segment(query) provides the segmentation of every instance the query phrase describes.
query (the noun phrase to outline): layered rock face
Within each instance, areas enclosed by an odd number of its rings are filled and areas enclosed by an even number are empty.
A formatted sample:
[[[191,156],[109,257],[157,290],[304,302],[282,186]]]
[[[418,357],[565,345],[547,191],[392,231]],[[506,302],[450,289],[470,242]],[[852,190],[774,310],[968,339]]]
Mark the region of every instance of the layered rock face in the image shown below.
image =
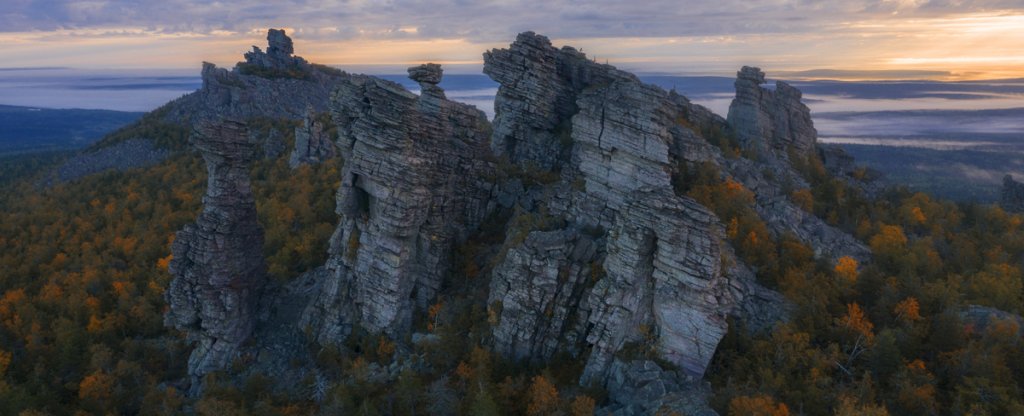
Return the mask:
[[[729,273],[723,269],[722,239],[724,235],[716,217],[705,208],[689,199],[660,192],[639,192],[617,220],[609,235],[608,254],[604,266],[608,276],[598,281],[588,298],[593,310],[588,320],[593,329],[587,334],[587,340],[593,347],[582,377],[584,383],[603,379],[615,354],[629,343],[652,342],[660,357],[697,376],[703,375],[719,341],[727,329],[726,315],[736,306],[737,300],[729,290]]]
[[[218,122],[203,122],[197,126],[190,141],[202,154],[207,164],[208,183],[202,212],[195,223],[187,225],[177,233],[172,249],[173,258],[168,269],[174,277],[165,295],[170,308],[165,317],[165,324],[187,332],[189,339],[197,343],[189,359],[188,372],[195,379],[211,371],[223,368],[229,364],[238,348],[252,333],[256,320],[256,306],[266,279],[266,268],[262,253],[263,231],[259,224],[247,167],[254,155],[255,146],[244,124],[226,120]]]
[[[317,119],[312,106],[308,106],[303,125],[295,130],[295,146],[289,160],[290,167],[295,168],[302,164],[316,164],[328,159],[335,158],[338,154],[334,141],[325,123]]]
[[[801,155],[806,155],[815,151],[817,133],[813,126],[809,110],[801,101],[802,95],[799,90],[782,81],[777,81],[774,86],[766,84],[765,74],[758,68],[744,67],[738,72],[735,84],[737,93],[729,108],[728,121],[734,127],[737,137],[744,146],[756,149],[759,153],[768,152],[779,152],[782,156],[791,148]]]
[[[736,96],[729,107],[728,122],[729,130],[735,135],[744,149],[753,150],[757,156],[754,160],[743,158],[719,158],[719,164],[725,168],[725,172],[754,193],[758,213],[775,235],[792,234],[815,250],[816,255],[833,260],[847,255],[862,261],[870,259],[870,250],[852,236],[826,223],[821,219],[793,204],[786,192],[787,188],[806,188],[810,186],[793,168],[790,154],[802,158],[818,156],[817,135],[812,123],[809,109],[801,101],[802,92],[779,80],[773,87],[765,84],[765,74],[758,68],[744,67],[737,73]],[[825,160],[836,172],[851,168],[852,162],[846,159],[845,154],[822,148]],[[851,172],[845,171],[845,178],[853,180]],[[858,186],[865,185],[856,180]]]
[[[309,64],[302,57],[293,56],[294,50],[292,39],[286,35],[285,30],[273,29],[269,29],[267,37],[268,45],[266,54],[259,47],[253,46],[253,51],[245,53],[246,63],[260,67],[283,70],[301,68]]]
[[[530,233],[520,245],[510,247],[503,261],[494,269],[489,294],[490,307],[497,313],[499,318],[492,331],[496,341],[494,345],[495,351],[513,359],[541,361],[551,358],[558,350],[574,347],[585,336],[578,314],[587,300],[585,294],[602,273],[602,266],[598,263],[600,243],[591,236],[569,229],[552,231],[538,231]]]
[[[333,96],[332,114],[338,127],[340,152],[345,161],[338,198],[339,226],[331,240],[327,267],[330,277],[317,299],[304,314],[304,324],[312,328],[322,342],[339,342],[357,324],[372,332],[383,331],[394,336],[408,333],[414,308],[425,308],[435,296],[447,271],[453,243],[474,230],[489,209],[491,186],[484,178],[493,177],[493,164],[487,162],[489,129],[485,114],[471,106],[449,101],[428,92],[418,97],[394,83],[370,77],[353,77],[352,82],[341,85]],[[415,68],[409,72],[423,82],[432,83],[417,75],[431,68]]]
[[[419,83],[421,90],[421,98],[437,98],[442,99],[446,98],[443,90],[437,85],[441,82],[443,75],[443,70],[439,64],[428,63],[418,66],[408,68],[409,78]]]
[[[618,77],[636,78],[629,74],[613,70],[610,66],[593,64],[581,53],[570,47],[554,48],[546,37],[528,31],[519,35],[510,48],[492,50],[484,54],[484,73],[500,84],[495,103],[494,133],[491,144],[495,154],[506,157],[512,162],[524,167],[551,170],[568,156],[570,131],[567,123],[576,111],[576,95],[586,87],[606,82]]]
[[[1005,175],[1003,181],[1001,192],[1000,206],[1005,210],[1011,212],[1024,212],[1024,184],[1015,181],[1011,175]]]
[[[178,99],[167,106],[167,121],[187,123],[194,114],[203,114],[212,118],[223,117],[243,120],[254,117],[284,118],[300,120],[306,115],[308,105],[317,113],[327,112],[330,94],[337,85],[347,81],[348,75],[340,71],[325,67],[309,64],[301,57],[293,56],[292,40],[281,30],[270,29],[268,35],[269,47],[266,53],[254,47],[254,51],[245,54],[246,62],[240,63],[231,71],[209,63],[203,63],[202,74],[203,84],[200,90]]]
[[[672,99],[669,94],[657,87],[628,79],[590,88],[576,101],[580,111],[572,118],[573,159],[571,172],[579,172],[575,179],[583,181],[583,192],[576,193],[575,206],[569,209],[569,215],[578,221],[607,228],[612,226],[625,205],[634,199],[636,191],[646,188],[658,193],[672,195],[671,173],[681,161],[694,162],[713,161],[717,152],[709,143],[686,126],[685,115],[688,111],[684,103]]]
[[[545,360],[556,350],[575,352],[590,350],[581,383],[605,384],[616,354],[633,344],[648,349],[692,375],[701,376],[727,326],[725,316],[745,310],[769,310],[758,307],[743,308],[744,299],[782,300],[754,283],[752,274],[738,266],[723,269],[723,264],[737,264],[717,218],[694,200],[674,194],[670,176],[680,162],[716,162],[717,151],[690,126],[725,126],[708,111],[681,97],[639,82],[633,75],[593,62],[571,48],[556,49],[544,37],[525,32],[509,48],[485,54],[485,71],[501,84],[496,102],[494,149],[523,166],[544,166],[561,172],[562,180],[552,186],[544,205],[568,222],[563,230],[531,232],[523,242],[506,241],[507,254],[493,271],[489,303],[500,315],[493,331],[496,349],[515,359]],[[553,157],[557,149],[568,148],[570,157]]]

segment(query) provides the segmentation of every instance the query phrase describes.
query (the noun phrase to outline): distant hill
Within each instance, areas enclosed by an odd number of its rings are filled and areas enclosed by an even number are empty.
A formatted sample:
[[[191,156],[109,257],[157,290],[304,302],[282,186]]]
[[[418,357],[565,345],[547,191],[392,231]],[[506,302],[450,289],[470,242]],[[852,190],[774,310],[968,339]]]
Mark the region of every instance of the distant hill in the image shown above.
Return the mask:
[[[107,134],[140,118],[143,113],[102,110],[62,109],[47,109],[0,105],[0,155],[53,150],[75,149],[87,146]]]

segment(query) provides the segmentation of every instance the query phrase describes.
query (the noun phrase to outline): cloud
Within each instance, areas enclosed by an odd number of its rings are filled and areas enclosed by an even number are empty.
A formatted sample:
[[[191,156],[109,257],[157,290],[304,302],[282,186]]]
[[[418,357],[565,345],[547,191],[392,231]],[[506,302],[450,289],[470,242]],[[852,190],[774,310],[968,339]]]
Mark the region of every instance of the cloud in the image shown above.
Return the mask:
[[[652,37],[760,33],[786,33],[833,29],[836,23],[852,20],[896,19],[999,10],[1022,10],[1021,2],[1010,0],[870,0],[852,1],[830,0],[733,0],[701,1],[655,0],[639,2],[604,0],[585,2],[566,0],[518,1],[328,0],[322,1],[290,0],[278,1],[136,0],[5,0],[5,11],[0,12],[0,31],[16,32],[65,29],[86,29],[104,27],[142,27],[169,32],[181,31],[207,33],[217,30],[244,31],[278,25],[293,26],[299,33],[308,32],[336,39],[359,37],[382,38],[408,37],[410,33],[399,29],[414,26],[418,37],[472,37],[484,42],[507,39],[510,33],[532,29],[558,37]]]
[[[266,27],[284,27],[296,40],[298,53],[323,63],[401,64],[426,58],[451,62],[479,62],[482,50],[505,45],[520,31],[532,30],[549,36],[559,44],[582,46],[597,57],[631,69],[668,72],[731,72],[741,64],[755,64],[778,70],[803,70],[826,68],[953,71],[991,76],[994,67],[1021,66],[1019,25],[1024,24],[1024,7],[1019,0],[655,0],[637,1],[601,0],[584,2],[569,0],[283,0],[279,1],[197,0],[5,0],[0,12],[0,53],[15,66],[60,65],[195,65],[197,59],[231,64],[248,45],[261,44]],[[141,59],[126,55],[126,50],[141,54]]]

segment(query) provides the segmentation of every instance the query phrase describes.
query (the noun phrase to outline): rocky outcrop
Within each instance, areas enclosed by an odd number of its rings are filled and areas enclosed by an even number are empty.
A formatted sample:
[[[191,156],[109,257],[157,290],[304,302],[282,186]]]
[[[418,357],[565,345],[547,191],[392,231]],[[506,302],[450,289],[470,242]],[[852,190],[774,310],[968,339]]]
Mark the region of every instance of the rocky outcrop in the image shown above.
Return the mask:
[[[975,334],[983,335],[993,324],[1000,323],[1012,323],[1016,328],[1018,336],[1024,336],[1024,317],[994,308],[977,305],[969,305],[958,315],[964,324]]]
[[[484,54],[484,72],[500,85],[495,100],[494,132],[491,145],[495,154],[506,157],[512,162],[523,167],[551,170],[568,158],[571,142],[570,118],[577,112],[576,96],[588,86],[606,83],[616,78],[637,79],[630,74],[614,70],[612,66],[595,64],[587,59],[585,55],[570,47],[555,49],[546,37],[530,32],[518,34],[516,41],[507,49],[495,49]]]
[[[485,55],[485,72],[501,84],[497,98],[493,148],[520,166],[538,166],[561,172],[561,181],[551,186],[544,203],[552,215],[563,218],[569,225],[564,230],[531,232],[523,241],[506,240],[507,254],[494,270],[489,303],[501,316],[493,332],[496,349],[515,359],[543,360],[555,350],[590,351],[581,382],[606,385],[616,355],[633,348],[650,351],[688,374],[701,376],[727,327],[726,315],[748,316],[743,310],[766,312],[765,304],[782,299],[757,285],[751,273],[740,266],[722,266],[738,263],[724,239],[724,232],[716,216],[691,199],[675,195],[671,174],[681,162],[717,162],[718,151],[699,135],[698,129],[723,128],[726,123],[682,97],[642,83],[630,74],[592,62],[572,48],[554,49],[544,37],[525,32],[508,49],[492,51]],[[747,299],[760,299],[758,306],[742,307]],[[766,314],[777,319],[782,309]],[[593,237],[578,230],[591,230]]]
[[[729,270],[723,267],[726,258],[734,259],[723,245],[724,233],[716,217],[705,208],[691,200],[653,191],[642,191],[635,194],[609,233],[608,254],[604,264],[606,277],[598,281],[588,297],[592,310],[588,319],[591,329],[587,335],[587,342],[593,346],[581,380],[585,383],[600,380],[605,376],[615,354],[629,344],[651,344],[660,357],[678,366],[689,374],[702,375],[727,327],[726,317],[738,302],[736,294],[730,292]]]
[[[266,54],[258,46],[253,46],[253,50],[244,54],[247,64],[262,68],[281,70],[305,69],[309,64],[301,57],[293,56],[294,50],[292,39],[286,35],[285,30],[273,29],[269,29],[267,36],[268,46]]]
[[[416,96],[395,83],[371,77],[353,77],[352,82],[340,85],[332,100],[332,115],[338,128],[341,153],[345,161],[338,198],[339,225],[331,241],[327,266],[330,276],[318,298],[304,314],[304,321],[322,342],[336,343],[344,339],[354,324],[373,332],[383,331],[393,336],[407,334],[415,307],[424,308],[435,296],[448,270],[453,243],[465,237],[483,219],[491,204],[491,186],[484,178],[493,177],[493,163],[487,162],[489,129],[485,115],[473,107],[436,97]]]
[[[496,352],[516,360],[546,361],[561,349],[573,351],[585,335],[580,327],[579,311],[588,309],[580,303],[587,301],[584,295],[603,274],[598,251],[600,244],[592,237],[573,229],[530,232],[523,242],[508,249],[502,262],[495,268],[490,285],[489,306],[498,317],[492,331],[496,341],[494,347]]]
[[[731,103],[727,122],[729,129],[736,137],[743,148],[754,154],[754,159],[718,157],[718,162],[724,169],[724,173],[742,184],[755,195],[757,212],[777,237],[786,234],[793,235],[813,248],[817,256],[833,260],[847,255],[864,262],[870,258],[870,249],[850,235],[828,224],[820,218],[796,206],[791,200],[787,190],[806,188],[810,186],[802,176],[794,170],[790,155],[802,158],[818,157],[817,135],[810,117],[810,111],[801,101],[800,91],[779,80],[774,86],[765,85],[765,75],[759,68],[743,67],[738,73],[735,98]],[[827,152],[831,164],[836,170],[849,169],[852,163],[835,151]]]
[[[606,228],[611,227],[625,205],[635,197],[634,192],[643,188],[649,188],[665,194],[673,194],[671,174],[680,162],[713,161],[717,150],[687,126],[683,115],[687,110],[684,103],[671,99],[669,94],[657,87],[643,84],[635,80],[623,80],[591,88],[582,94],[577,102],[579,110],[572,119],[573,164],[570,170],[579,173],[574,179],[582,182],[582,192],[576,193],[575,205],[568,213],[571,219]]]
[[[295,129],[295,146],[289,160],[289,166],[294,169],[302,164],[316,164],[337,156],[337,150],[334,142],[333,131],[325,122],[319,119],[310,106],[304,119],[303,125]]]
[[[728,121],[743,146],[763,155],[767,152],[774,152],[784,157],[790,148],[800,155],[807,155],[814,152],[817,136],[810,115],[810,110],[801,101],[802,95],[799,90],[782,81],[778,81],[773,85],[766,84],[765,73],[758,68],[744,66],[737,74],[736,86],[736,96],[729,108]]]
[[[820,218],[793,203],[790,195],[786,193],[787,183],[794,188],[806,188],[810,186],[789,165],[779,160],[755,161],[743,158],[721,160],[726,174],[740,183],[754,194],[756,211],[775,236],[790,235],[796,237],[814,250],[817,256],[833,261],[844,256],[850,256],[862,262],[866,261],[871,257],[869,248],[849,234],[830,225]]]
[[[167,159],[171,152],[166,149],[159,148],[151,140],[139,138],[127,140],[108,146],[90,150],[79,154],[65,161],[50,174],[41,181],[42,186],[51,186],[59,183],[73,181],[89,175],[111,170],[116,171],[123,171],[155,165]]]
[[[709,387],[684,374],[665,368],[650,360],[638,360],[627,362],[615,359],[609,372],[607,387],[612,405],[599,410],[596,414],[618,416],[627,416],[647,414],[677,414],[697,416],[718,416],[707,404],[711,392]]]
[[[750,330],[764,331],[787,316],[787,304],[780,294],[758,285],[753,272],[736,257],[718,217],[684,192],[687,165],[709,164],[755,193],[755,209],[776,235],[791,234],[809,243],[822,258],[870,256],[865,246],[790,202],[789,189],[808,187],[787,158],[793,149],[799,157],[814,154],[816,135],[798,91],[781,82],[769,90],[759,69],[743,68],[737,81],[737,95],[727,120],[675,93],[641,83],[634,75],[592,61],[572,47],[555,48],[547,38],[527,31],[508,48],[485,53],[485,72],[499,83],[493,130],[480,110],[445,99],[440,65],[426,64],[408,68],[409,77],[420,84],[419,96],[379,78],[323,71],[293,56],[291,43],[283,33],[272,32],[267,53],[255,49],[234,72],[206,66],[203,89],[188,99],[219,114],[297,118],[294,109],[305,108],[292,157],[293,166],[337,155],[344,159],[337,199],[338,226],[330,240],[327,264],[262,301],[261,341],[248,348],[260,350],[260,368],[279,369],[292,362],[302,332],[325,344],[340,344],[358,327],[415,344],[436,343],[437,335],[411,334],[413,315],[436,301],[452,262],[453,247],[478,230],[483,218],[496,211],[512,214],[502,242],[482,250],[494,255],[486,300],[494,350],[516,361],[543,362],[562,352],[585,360],[580,384],[607,387],[612,403],[604,410],[623,415],[669,410],[713,415],[704,403],[708,388],[699,383],[732,316]],[[252,142],[236,122],[198,129],[196,142],[210,165],[211,183],[203,215],[176,240],[168,323],[186,330],[200,344],[190,361],[190,374],[197,376],[223,365],[252,329],[251,307],[263,278],[262,268],[246,269],[240,263],[263,265],[256,242],[261,240],[244,168]],[[712,141],[724,147],[733,133],[757,158],[727,157]],[[330,125],[314,116],[329,110]],[[303,379],[298,371],[287,380]]]
[[[204,63],[201,74],[203,82],[201,89],[172,102],[168,107],[166,120],[184,124],[191,123],[190,118],[197,114],[213,118],[230,118],[244,120],[255,117],[282,118],[302,120],[311,105],[315,113],[327,112],[331,93],[338,84],[347,82],[349,76],[342,71],[319,65],[308,64],[303,58],[292,55],[292,42],[282,30],[271,29],[268,33],[269,49],[265,53],[254,47],[253,51],[245,54],[246,60],[231,70],[220,68],[211,63]]]
[[[408,68],[409,78],[419,83],[421,90],[421,97],[432,97],[440,99],[446,99],[443,89],[438,86],[442,79],[443,74],[443,70],[439,64],[430,63]]]
[[[1011,212],[1024,212],[1024,183],[1017,182],[1011,175],[1004,176],[1001,192],[1000,206],[1005,210]]]
[[[198,125],[191,138],[192,143],[201,153],[207,164],[208,183],[202,212],[195,223],[187,225],[177,234],[173,244],[169,271],[174,277],[165,295],[170,308],[165,317],[165,324],[186,332],[190,341],[197,343],[188,361],[188,372],[194,381],[208,372],[223,368],[231,361],[238,348],[252,333],[257,317],[256,306],[266,279],[266,268],[262,253],[263,231],[259,224],[247,167],[254,155],[255,146],[244,124],[226,120],[218,122],[203,122]]]

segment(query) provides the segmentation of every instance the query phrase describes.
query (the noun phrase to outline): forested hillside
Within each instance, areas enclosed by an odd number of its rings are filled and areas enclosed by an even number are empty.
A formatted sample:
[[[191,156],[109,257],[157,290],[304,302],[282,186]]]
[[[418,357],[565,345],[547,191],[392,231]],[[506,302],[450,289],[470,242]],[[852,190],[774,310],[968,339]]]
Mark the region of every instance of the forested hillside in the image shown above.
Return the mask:
[[[154,168],[125,173],[102,174],[40,192],[26,179],[3,197],[0,318],[1,414],[71,414],[76,413],[173,414],[190,407],[202,414],[306,414],[322,399],[329,409],[365,414],[442,414],[447,411],[471,414],[547,414],[554,409],[586,415],[603,394],[574,387],[579,368],[568,356],[547,367],[523,368],[497,358],[486,349],[488,311],[479,306],[480,274],[491,267],[488,254],[479,252],[481,240],[500,241],[503,227],[492,225],[464,246],[449,285],[462,288],[437,303],[419,325],[440,337],[439,345],[422,351],[436,370],[403,373],[396,384],[380,384],[368,378],[368,366],[389,364],[395,346],[384,338],[366,337],[342,350],[319,350],[322,369],[353,381],[320,393],[311,379],[309,397],[278,397],[270,393],[257,375],[242,385],[215,385],[202,400],[193,403],[174,387],[188,351],[185,342],[162,326],[169,246],[174,231],[196,216],[205,178],[200,160],[193,153],[182,153]],[[790,238],[772,239],[750,207],[752,194],[736,182],[716,180],[718,173],[697,165],[681,190],[712,207],[728,226],[728,236],[765,283],[783,292],[795,305],[793,320],[758,338],[733,329],[718,350],[708,376],[717,393],[712,402],[722,414],[747,415],[773,408],[773,414],[1015,414],[1023,411],[1020,394],[1024,371],[1019,319],[981,319],[966,313],[968,305],[981,305],[1019,314],[1022,294],[1019,260],[1024,252],[1023,219],[992,206],[958,205],[894,189],[873,202],[826,173],[814,158],[801,170],[814,184],[810,195],[795,195],[803,206],[869,242],[877,261],[860,267],[849,258],[834,265],[814,260],[813,249]],[[272,276],[283,281],[322,261],[332,224],[338,166],[330,163],[289,170],[284,157],[259,162],[253,169],[260,213],[268,227],[266,252]]]

